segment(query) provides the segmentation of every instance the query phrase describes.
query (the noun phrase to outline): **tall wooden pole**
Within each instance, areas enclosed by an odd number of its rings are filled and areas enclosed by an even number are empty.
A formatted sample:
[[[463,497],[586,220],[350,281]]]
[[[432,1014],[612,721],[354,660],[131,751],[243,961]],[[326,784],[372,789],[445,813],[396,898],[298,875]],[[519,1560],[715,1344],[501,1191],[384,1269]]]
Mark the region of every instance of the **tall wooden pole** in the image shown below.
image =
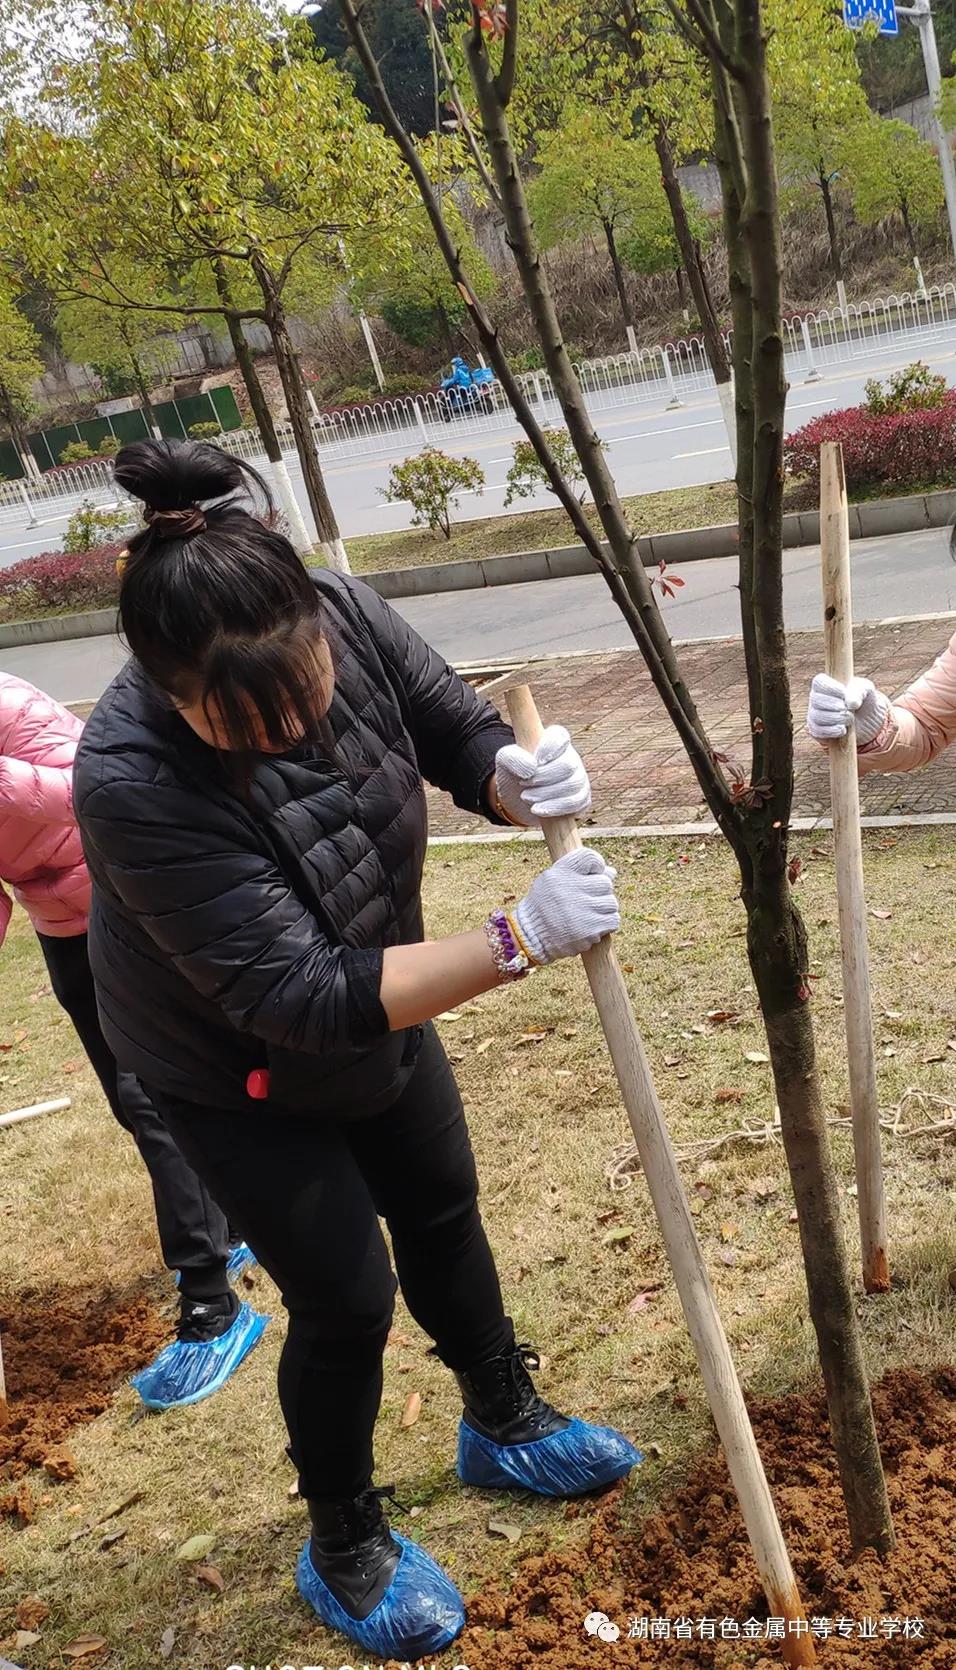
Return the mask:
[[[855,1158],[864,1286],[869,1294],[889,1291],[890,1281],[887,1253],[887,1232],[868,954],[867,920],[863,870],[859,790],[855,735],[852,731],[828,745],[842,965],[849,1090]],[[845,684],[853,677],[853,654],[849,531],[842,449],[839,443],[827,442],[821,446],[821,551],[826,673]]]
[[[784,1662],[793,1667],[815,1666],[817,1661],[812,1637],[790,1631],[804,1616],[796,1581],[746,1408],[646,1054],[612,942],[607,937],[582,957],[629,1118],[714,1419],[740,1506],[771,1615],[787,1620],[787,1635],[781,1646]],[[505,700],[518,743],[533,751],[541,735],[541,722],[528,686],[508,690]],[[582,845],[573,817],[542,820],[543,833],[553,860]]]

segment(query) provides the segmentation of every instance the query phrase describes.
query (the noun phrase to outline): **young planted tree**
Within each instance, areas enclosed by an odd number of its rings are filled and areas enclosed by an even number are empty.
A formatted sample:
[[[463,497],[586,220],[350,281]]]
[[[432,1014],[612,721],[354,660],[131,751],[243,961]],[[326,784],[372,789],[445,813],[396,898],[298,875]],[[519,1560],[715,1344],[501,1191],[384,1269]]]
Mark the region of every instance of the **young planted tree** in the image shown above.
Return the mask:
[[[750,772],[727,763],[710,743],[676,657],[566,350],[537,247],[508,117],[519,54],[519,0],[491,6],[473,5],[465,53],[509,241],[548,371],[606,537],[607,551],[593,534],[508,366],[493,320],[471,292],[427,173],[390,105],[353,0],[339,0],[354,44],[378,99],[382,117],[422,195],[439,245],[468,305],[482,343],[562,504],[621,609],[690,759],[707,805],[737,858],[747,922],[748,953],[766,1030],[807,1275],[808,1292],[854,1549],[890,1550],[893,1532],[874,1425],[815,1055],[806,934],[792,891],[788,838],[793,782],[793,746],[782,588],[782,450],[785,400],[780,279],[780,236],[765,27],[759,1],[715,0],[669,0],[676,27],[708,68],[712,88],[734,316],[742,636],[750,706]]]
[[[27,441],[24,421],[31,409],[31,387],[43,369],[39,354],[39,338],[34,328],[17,307],[13,291],[0,284],[0,422],[7,428],[14,447],[27,474],[37,474],[38,470]]]
[[[932,224],[939,216],[944,203],[942,178],[936,153],[909,123],[885,119],[874,115],[854,138],[848,171],[855,212],[863,223],[872,224],[895,214],[899,214],[910,256],[919,271],[919,252],[916,234],[920,227]]]
[[[484,473],[476,460],[468,457],[455,457],[433,448],[426,449],[393,466],[383,496],[388,502],[406,502],[412,510],[412,525],[426,527],[450,541],[452,512],[456,509],[459,495],[464,492],[482,493],[485,480]]]

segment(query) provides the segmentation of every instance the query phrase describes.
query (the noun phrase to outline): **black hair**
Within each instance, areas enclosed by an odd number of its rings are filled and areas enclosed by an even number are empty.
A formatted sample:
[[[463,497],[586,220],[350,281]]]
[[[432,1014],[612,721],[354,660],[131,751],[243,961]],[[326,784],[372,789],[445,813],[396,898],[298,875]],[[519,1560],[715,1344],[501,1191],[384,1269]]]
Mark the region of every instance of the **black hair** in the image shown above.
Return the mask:
[[[175,700],[215,705],[229,750],[248,756],[255,751],[257,716],[271,747],[282,749],[328,737],[316,651],[325,636],[319,595],[293,546],[278,529],[270,493],[260,474],[245,462],[208,443],[151,438],[121,448],[114,463],[116,482],[145,506],[146,526],[130,540],[120,587],[120,622],[129,647],[150,678]]]

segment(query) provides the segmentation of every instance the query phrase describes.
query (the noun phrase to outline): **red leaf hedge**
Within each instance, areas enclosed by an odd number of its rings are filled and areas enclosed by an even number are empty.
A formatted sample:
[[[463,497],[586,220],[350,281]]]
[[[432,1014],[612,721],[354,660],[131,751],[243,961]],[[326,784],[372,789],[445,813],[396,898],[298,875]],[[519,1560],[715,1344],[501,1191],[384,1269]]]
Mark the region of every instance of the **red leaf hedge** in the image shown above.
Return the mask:
[[[862,495],[886,487],[909,489],[956,484],[956,390],[950,390],[940,408],[874,416],[861,406],[822,415],[789,436],[784,443],[784,464],[789,475],[807,480],[814,488],[819,486],[819,447],[824,440],[842,442],[848,493]]]
[[[118,597],[117,559],[124,546],[116,542],[81,553],[48,552],[37,554],[0,571],[0,620],[28,619],[35,615],[109,607],[116,604]]]

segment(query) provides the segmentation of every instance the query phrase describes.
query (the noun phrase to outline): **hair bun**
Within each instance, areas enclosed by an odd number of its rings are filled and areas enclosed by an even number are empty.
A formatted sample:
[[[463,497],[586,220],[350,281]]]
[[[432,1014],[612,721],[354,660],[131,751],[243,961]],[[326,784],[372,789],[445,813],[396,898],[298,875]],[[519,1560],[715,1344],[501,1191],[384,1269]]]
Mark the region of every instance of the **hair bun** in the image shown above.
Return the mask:
[[[144,440],[127,444],[116,455],[114,473],[117,484],[155,512],[184,511],[196,505],[223,499],[245,488],[250,476],[258,483],[259,478],[236,458],[209,443],[165,438]]]

